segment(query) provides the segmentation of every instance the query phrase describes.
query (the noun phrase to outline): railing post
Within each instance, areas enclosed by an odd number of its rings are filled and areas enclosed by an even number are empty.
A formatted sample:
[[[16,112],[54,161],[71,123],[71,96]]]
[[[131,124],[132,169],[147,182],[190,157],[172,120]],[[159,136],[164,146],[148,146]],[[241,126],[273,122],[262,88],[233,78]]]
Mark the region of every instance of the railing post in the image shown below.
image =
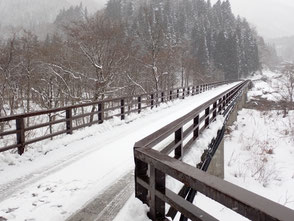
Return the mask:
[[[158,197],[156,196],[155,191],[159,191],[163,194],[165,194],[165,174],[158,170],[152,166],[150,166],[150,214],[149,214],[151,219],[157,221],[166,219],[165,218],[165,202]]]
[[[124,120],[125,118],[125,103],[124,99],[121,99],[121,120]]]
[[[135,196],[139,199],[144,203],[147,204],[148,202],[147,198],[148,194],[148,190],[139,184],[137,180],[139,178],[144,181],[148,183],[148,179],[149,179],[147,175],[148,168],[148,164],[142,161],[135,158]]]
[[[210,105],[209,107],[205,109],[205,117],[207,117],[205,120],[205,128],[209,125],[209,121],[210,121],[209,117],[210,111]]]
[[[215,101],[213,105],[213,110],[214,108],[213,114],[213,118],[215,118],[217,114],[217,101]]]
[[[151,94],[151,109],[153,109],[154,105],[154,94]]]
[[[191,95],[190,94],[190,87],[188,87],[187,90],[187,96]]]
[[[164,101],[164,92],[161,92],[161,103],[165,102]]]
[[[173,99],[173,91],[171,89],[170,94],[170,101],[174,100]]]
[[[198,125],[194,130],[193,134],[194,140],[198,138],[199,134],[199,115],[195,117],[193,121],[194,127],[197,125]]]
[[[104,120],[104,102],[102,102],[98,104],[98,118],[99,124],[102,124]]]
[[[177,148],[175,150],[175,158],[177,159],[181,159],[183,155],[183,147],[182,143],[183,133],[183,129],[182,127],[176,131],[175,134],[175,143],[181,142]]]
[[[177,89],[177,98],[179,98],[179,89]]]
[[[224,95],[224,105],[225,107],[228,103],[228,100],[227,99],[228,95],[226,95],[228,94]]]
[[[25,130],[24,118],[17,118],[16,121],[16,130],[18,130],[17,134],[16,132],[17,137],[16,135],[17,140],[17,144],[21,146],[18,147],[18,154],[21,155],[24,153],[25,143],[25,133],[24,128]]]
[[[138,113],[141,113],[141,96],[139,96],[138,99]]]
[[[218,113],[220,113],[222,109],[222,98],[220,98],[218,104],[219,105],[218,109]]]
[[[185,99],[185,88],[183,88],[182,97],[182,99]]]
[[[196,95],[195,94],[195,86],[193,86],[192,89],[192,96]]]
[[[66,112],[66,126],[67,134],[73,134],[72,118],[72,109],[70,108],[71,109],[67,109]]]

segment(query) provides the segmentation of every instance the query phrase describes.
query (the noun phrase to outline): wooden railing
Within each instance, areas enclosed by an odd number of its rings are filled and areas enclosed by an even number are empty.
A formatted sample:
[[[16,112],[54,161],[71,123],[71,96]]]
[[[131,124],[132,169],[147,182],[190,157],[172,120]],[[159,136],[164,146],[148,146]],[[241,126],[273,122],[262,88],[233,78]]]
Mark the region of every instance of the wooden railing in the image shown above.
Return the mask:
[[[225,181],[221,179],[208,174],[201,170],[182,162],[183,156],[199,136],[210,124],[215,119],[218,114],[227,113],[228,109],[235,100],[244,90],[249,85],[249,81],[245,81],[219,95],[198,107],[186,115],[178,119],[136,143],[134,147],[135,169],[135,196],[150,207],[148,215],[152,220],[166,220],[167,215],[172,218],[166,211],[165,207],[167,203],[172,209],[182,214],[185,219],[198,220],[217,220],[212,216],[189,202],[179,193],[174,192],[166,186],[166,177],[169,176],[181,182],[186,186],[195,190],[218,202],[240,214],[252,220],[293,220],[294,215],[294,211]]]
[[[66,134],[72,134],[74,130],[75,130],[96,124],[100,124],[104,121],[118,116],[121,120],[124,120],[126,115],[133,113],[139,113],[144,109],[157,107],[161,103],[181,98],[183,99],[187,96],[198,94],[217,86],[228,83],[229,82],[216,82],[214,83],[204,84],[182,88],[178,88],[167,91],[162,91],[154,93],[137,95],[128,97],[122,97],[111,99],[107,99],[100,101],[76,105],[48,110],[22,114],[5,117],[0,117],[0,123],[4,129],[4,131],[0,131],[0,152],[11,150],[17,148],[19,155],[23,153],[26,146],[46,139],[51,139],[59,135]],[[12,137],[14,135],[16,139]]]

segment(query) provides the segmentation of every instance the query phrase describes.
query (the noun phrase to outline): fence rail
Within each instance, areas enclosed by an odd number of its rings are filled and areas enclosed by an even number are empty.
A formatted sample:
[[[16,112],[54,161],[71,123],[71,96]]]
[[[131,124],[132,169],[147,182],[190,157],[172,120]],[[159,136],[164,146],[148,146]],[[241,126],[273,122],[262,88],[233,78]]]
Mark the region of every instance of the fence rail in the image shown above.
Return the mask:
[[[107,99],[100,101],[81,104],[65,107],[47,110],[9,116],[0,118],[0,128],[4,128],[4,130],[0,132],[0,152],[11,150],[17,148],[19,154],[23,154],[26,146],[46,139],[51,139],[54,137],[64,134],[72,134],[75,130],[96,124],[100,124],[109,119],[117,117],[124,121],[126,115],[133,113],[139,113],[144,109],[157,107],[161,103],[174,100],[175,99],[183,99],[187,96],[198,94],[217,86],[228,83],[229,82],[219,82],[190,86],[186,88],[178,88],[166,91],[162,91],[154,93],[124,97],[120,97],[112,99]],[[37,120],[37,122],[32,125],[28,124],[31,119],[37,117],[49,119],[44,122],[39,122],[42,120]],[[13,143],[5,142],[5,138],[9,137],[11,140],[11,136],[15,136]],[[43,133],[39,133],[37,132],[42,129],[46,131]],[[29,133],[35,133],[35,135],[28,136]]]
[[[198,220],[217,220],[208,213],[202,210],[186,200],[180,193],[176,193],[166,187],[166,176],[170,176],[175,179],[181,182],[186,186],[195,190],[218,202],[240,214],[252,220],[293,220],[294,215],[294,211],[225,181],[221,179],[208,174],[181,161],[185,153],[191,146],[205,128],[215,119],[217,115],[226,112],[231,105],[250,83],[249,81],[245,81],[237,85],[203,104],[184,116],[169,124],[145,138],[135,144],[134,148],[135,168],[135,196],[150,207],[149,216],[152,220],[166,220],[167,215],[165,208],[167,203],[173,210],[180,212],[185,219]]]

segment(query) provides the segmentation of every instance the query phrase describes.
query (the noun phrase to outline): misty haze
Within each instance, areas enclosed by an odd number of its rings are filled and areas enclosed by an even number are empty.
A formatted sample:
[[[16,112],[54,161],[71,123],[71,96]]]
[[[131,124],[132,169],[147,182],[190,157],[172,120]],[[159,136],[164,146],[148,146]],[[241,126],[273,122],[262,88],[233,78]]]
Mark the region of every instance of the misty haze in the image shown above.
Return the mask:
[[[172,220],[176,221],[201,220],[245,221],[250,220],[280,220],[293,221],[294,213],[294,12],[294,0],[0,0],[0,221],[147,221]]]

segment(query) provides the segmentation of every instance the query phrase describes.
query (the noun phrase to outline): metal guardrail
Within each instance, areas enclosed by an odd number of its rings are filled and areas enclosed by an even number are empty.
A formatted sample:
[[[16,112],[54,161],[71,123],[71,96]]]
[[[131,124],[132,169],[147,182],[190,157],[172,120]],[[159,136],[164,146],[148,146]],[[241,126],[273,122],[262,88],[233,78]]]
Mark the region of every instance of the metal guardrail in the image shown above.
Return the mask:
[[[135,171],[135,196],[150,207],[148,215],[152,220],[164,220],[171,214],[166,214],[165,205],[169,204],[173,210],[180,212],[183,216],[192,220],[218,220],[188,201],[182,196],[181,196],[166,187],[166,176],[170,176],[175,179],[181,182],[186,186],[195,190],[220,203],[238,213],[252,220],[268,221],[275,220],[293,220],[294,215],[294,211],[274,202],[239,187],[214,176],[208,174],[201,170],[184,163],[181,160],[186,152],[198,137],[209,125],[214,120],[218,114],[225,112],[240,92],[249,85],[250,81],[245,81],[241,83],[210,100],[195,109],[186,115],[178,119],[138,142],[134,145]],[[170,141],[171,136],[175,137]]]
[[[5,141],[6,136],[16,135],[15,144],[4,145],[5,142],[1,142],[0,143],[0,152],[11,150],[17,148],[20,155],[24,152],[26,146],[46,139],[51,139],[56,136],[64,134],[72,134],[74,130],[75,130],[96,124],[100,124],[109,119],[116,117],[120,117],[123,121],[126,115],[132,113],[139,113],[144,109],[157,107],[161,103],[177,99],[183,99],[187,96],[198,94],[217,86],[228,83],[227,81],[217,82],[192,86],[185,88],[178,88],[167,91],[163,91],[147,94],[143,94],[127,97],[122,97],[111,99],[107,99],[100,101],[47,110],[9,116],[0,118],[0,124],[11,124],[13,129],[9,129],[4,127],[4,131],[0,131],[0,140]],[[31,132],[36,131],[42,128],[47,130],[58,125],[62,126],[44,135],[35,135],[32,139],[26,135]],[[48,121],[32,125],[26,126],[26,120],[35,117],[41,117],[39,116],[47,117]],[[77,111],[78,109],[82,109],[82,111]]]

